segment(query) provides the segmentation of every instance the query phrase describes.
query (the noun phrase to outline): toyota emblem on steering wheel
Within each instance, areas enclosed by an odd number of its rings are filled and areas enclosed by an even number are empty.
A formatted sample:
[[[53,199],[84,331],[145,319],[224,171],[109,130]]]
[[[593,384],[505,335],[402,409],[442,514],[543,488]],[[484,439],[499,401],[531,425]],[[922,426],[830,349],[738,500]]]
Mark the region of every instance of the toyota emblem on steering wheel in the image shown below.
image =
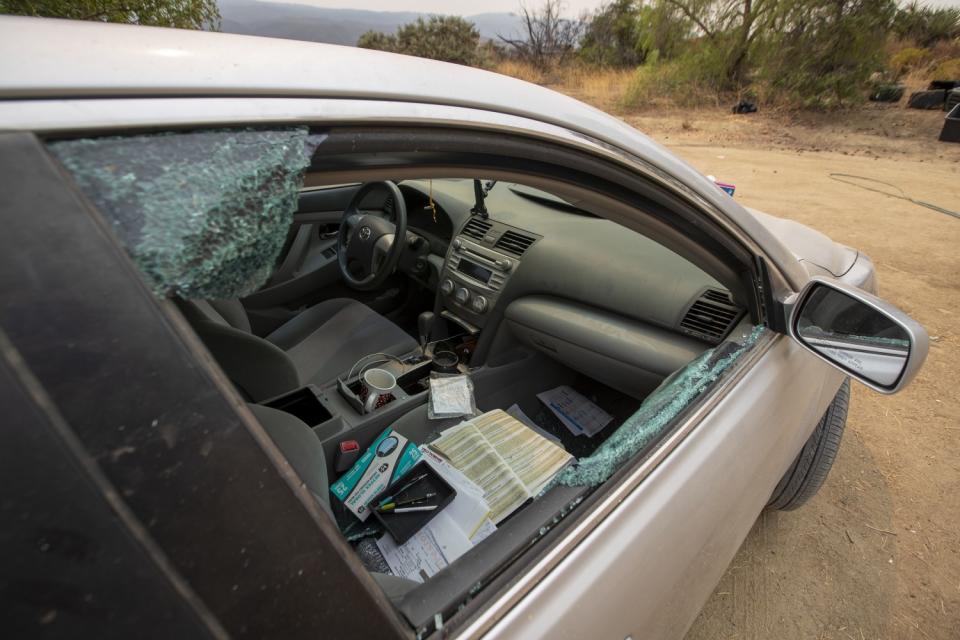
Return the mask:
[[[370,227],[366,226],[362,226],[359,231],[359,236],[360,240],[365,241],[369,239],[372,233]]]

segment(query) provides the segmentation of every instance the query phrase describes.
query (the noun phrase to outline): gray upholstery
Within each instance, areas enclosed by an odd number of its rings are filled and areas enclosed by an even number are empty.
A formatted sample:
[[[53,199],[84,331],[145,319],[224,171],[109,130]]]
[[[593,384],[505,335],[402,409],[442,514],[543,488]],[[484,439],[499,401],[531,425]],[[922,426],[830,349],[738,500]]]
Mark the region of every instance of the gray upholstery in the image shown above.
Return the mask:
[[[293,415],[277,409],[255,404],[247,404],[251,411],[280,450],[296,473],[326,511],[331,515],[329,503],[329,488],[326,464],[322,444],[310,427]]]
[[[401,355],[414,350],[418,344],[412,337],[362,303],[348,299],[332,299],[310,307],[278,328],[264,339],[251,334],[249,321],[241,303],[236,300],[190,301],[178,300],[177,305],[230,379],[249,400],[260,401],[273,397],[307,384],[322,385],[347,372],[349,368],[363,356],[379,352]]]
[[[349,299],[340,298],[325,301],[307,309],[268,335],[266,339],[284,350],[293,361],[304,383],[322,384],[344,374],[361,356],[381,352],[397,355],[402,355],[415,349],[418,345],[414,339],[394,324],[365,305]]]
[[[283,454],[291,466],[325,511],[333,518],[329,503],[329,483],[324,453],[322,444],[310,427],[294,416],[281,410],[254,404],[247,404],[250,410]],[[398,603],[406,593],[416,587],[418,583],[392,575],[371,572],[372,576],[391,601]]]
[[[232,327],[211,322],[191,323],[198,336],[237,389],[248,399],[258,401],[276,397],[302,386],[300,375],[293,362],[284,351],[267,341]]]
[[[251,330],[250,322],[240,300],[233,300],[192,300],[186,305],[181,305],[182,310],[186,306],[185,314],[191,322],[198,321],[204,321],[222,325],[227,325],[250,334]]]

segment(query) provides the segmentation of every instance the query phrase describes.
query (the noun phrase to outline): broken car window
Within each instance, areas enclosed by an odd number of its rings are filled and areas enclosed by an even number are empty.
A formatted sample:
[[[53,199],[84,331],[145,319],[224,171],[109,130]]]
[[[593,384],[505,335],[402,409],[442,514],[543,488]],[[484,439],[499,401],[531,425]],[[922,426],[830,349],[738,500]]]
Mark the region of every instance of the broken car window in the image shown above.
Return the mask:
[[[218,130],[65,140],[49,143],[50,152],[69,170],[79,186],[104,216],[156,294],[191,299],[232,298],[251,293],[265,283],[273,269],[289,230],[306,168],[319,140],[305,127]]]

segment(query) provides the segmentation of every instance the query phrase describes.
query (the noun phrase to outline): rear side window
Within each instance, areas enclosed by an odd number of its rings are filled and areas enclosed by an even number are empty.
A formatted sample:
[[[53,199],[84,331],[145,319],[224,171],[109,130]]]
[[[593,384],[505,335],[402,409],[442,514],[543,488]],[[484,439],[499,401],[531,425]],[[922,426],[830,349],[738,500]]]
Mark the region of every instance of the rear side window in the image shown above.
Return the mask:
[[[317,142],[305,126],[275,129],[218,130],[65,140],[48,143],[48,148],[71,173],[79,186],[103,214],[156,295],[196,299],[239,297],[257,290],[269,277],[282,250],[296,208],[298,193]]]

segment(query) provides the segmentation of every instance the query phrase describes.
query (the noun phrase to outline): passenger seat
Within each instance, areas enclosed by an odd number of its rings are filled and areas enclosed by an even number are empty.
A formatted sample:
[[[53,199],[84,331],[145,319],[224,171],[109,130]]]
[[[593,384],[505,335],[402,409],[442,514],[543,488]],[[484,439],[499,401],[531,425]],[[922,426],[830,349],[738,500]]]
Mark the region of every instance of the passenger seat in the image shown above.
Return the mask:
[[[377,352],[400,356],[414,351],[418,345],[412,337],[387,319],[363,304],[351,299],[339,298],[325,301],[306,309],[263,338],[253,335],[245,309],[239,300],[175,300],[176,304],[225,373],[247,399],[257,402],[291,391],[307,384],[323,385],[346,373],[361,357]]]
[[[322,443],[310,427],[293,415],[277,409],[255,404],[247,404],[250,410],[283,454],[291,466],[323,509],[333,518],[329,500],[329,481]],[[416,587],[419,583],[392,575],[370,572],[379,586],[394,603],[398,603],[408,591]]]

